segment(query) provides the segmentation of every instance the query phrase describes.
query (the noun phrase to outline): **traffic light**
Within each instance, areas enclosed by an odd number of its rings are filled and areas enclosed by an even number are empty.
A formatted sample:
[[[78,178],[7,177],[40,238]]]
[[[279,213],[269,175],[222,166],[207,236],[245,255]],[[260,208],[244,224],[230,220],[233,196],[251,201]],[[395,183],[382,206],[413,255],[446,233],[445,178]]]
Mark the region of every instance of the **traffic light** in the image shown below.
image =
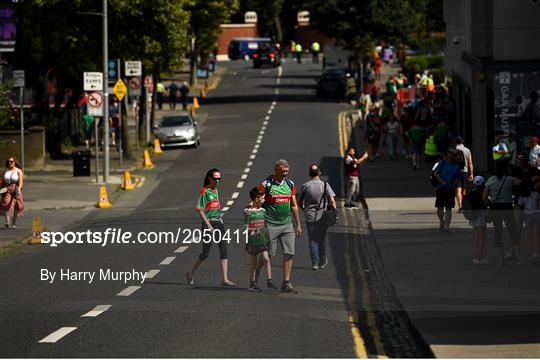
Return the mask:
[[[110,59],[108,62],[108,82],[109,86],[114,86],[118,80],[120,75],[120,60],[118,59]]]

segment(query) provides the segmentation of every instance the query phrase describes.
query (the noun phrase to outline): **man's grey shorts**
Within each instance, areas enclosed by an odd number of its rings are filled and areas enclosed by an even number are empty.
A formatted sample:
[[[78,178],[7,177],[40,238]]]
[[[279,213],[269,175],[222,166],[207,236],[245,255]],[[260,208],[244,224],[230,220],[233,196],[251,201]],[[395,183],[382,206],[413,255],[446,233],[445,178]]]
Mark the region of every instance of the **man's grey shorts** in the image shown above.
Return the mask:
[[[292,223],[289,224],[276,226],[267,224],[267,227],[269,234],[270,241],[269,254],[271,257],[275,257],[278,244],[281,246],[283,254],[295,255],[295,238],[296,238]]]

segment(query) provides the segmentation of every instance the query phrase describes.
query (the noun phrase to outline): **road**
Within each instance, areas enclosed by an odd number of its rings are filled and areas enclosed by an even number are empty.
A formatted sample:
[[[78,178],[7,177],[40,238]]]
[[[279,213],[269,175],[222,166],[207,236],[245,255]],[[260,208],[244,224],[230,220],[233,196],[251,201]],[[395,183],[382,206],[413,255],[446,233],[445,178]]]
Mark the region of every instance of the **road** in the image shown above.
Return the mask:
[[[377,248],[370,235],[369,228],[360,211],[340,208],[340,223],[329,234],[329,267],[317,272],[311,270],[306,234],[298,238],[292,280],[299,294],[247,292],[249,260],[240,243],[229,245],[230,278],[240,284],[237,289],[220,288],[217,249],[213,250],[197,275],[194,286],[186,286],[184,274],[200,251],[200,244],[116,244],[103,247],[86,244],[34,247],[0,260],[0,317],[1,357],[360,357],[429,356],[425,346],[417,337],[385,274]],[[299,185],[307,180],[307,168],[312,163],[320,164],[324,177],[342,198],[340,155],[347,140],[339,113],[347,107],[333,99],[319,99],[314,96],[314,78],[320,71],[316,65],[285,63],[281,69],[251,69],[248,63],[233,62],[228,64],[219,88],[211,93],[200,109],[201,147],[197,149],[172,149],[157,157],[155,169],[143,172],[146,179],[144,186],[119,197],[112,209],[96,210],[68,229],[75,231],[104,231],[108,228],[117,228],[134,233],[153,231],[173,231],[200,228],[194,208],[204,175],[209,168],[218,167],[222,173],[220,192],[222,206],[226,206],[225,224],[230,229],[241,229],[242,209],[247,202],[249,190],[272,173],[274,161],[286,158],[291,166],[290,177]],[[117,271],[151,271],[154,276],[143,283],[114,281],[56,281],[52,284],[40,280],[40,270],[99,271],[100,267]],[[282,275],[279,256],[273,262],[274,279],[278,282]]]

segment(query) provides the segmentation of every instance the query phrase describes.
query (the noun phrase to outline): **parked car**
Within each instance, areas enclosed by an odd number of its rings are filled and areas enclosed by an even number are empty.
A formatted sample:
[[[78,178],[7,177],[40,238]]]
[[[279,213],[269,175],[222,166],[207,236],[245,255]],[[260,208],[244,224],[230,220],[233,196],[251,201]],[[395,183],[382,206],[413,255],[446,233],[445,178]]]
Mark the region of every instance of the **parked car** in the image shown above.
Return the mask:
[[[200,137],[197,122],[193,120],[189,113],[184,111],[177,115],[173,115],[165,116],[160,119],[159,124],[155,127],[157,136],[160,142],[162,147],[179,146],[191,146],[198,147],[200,144]]]
[[[256,51],[264,44],[268,44],[271,40],[270,38],[243,37],[238,37],[231,40],[228,47],[228,55],[231,60],[235,60],[240,59],[249,60]]]
[[[276,49],[272,47],[261,47],[252,55],[253,63],[253,68],[259,68],[264,65],[276,67],[281,65],[281,59],[280,55]]]
[[[346,69],[340,68],[329,67],[329,68],[324,69],[321,75],[317,80],[317,84],[316,91],[317,96],[321,96],[325,94],[329,94],[341,96],[345,96],[347,85],[347,78],[351,75],[347,73]]]

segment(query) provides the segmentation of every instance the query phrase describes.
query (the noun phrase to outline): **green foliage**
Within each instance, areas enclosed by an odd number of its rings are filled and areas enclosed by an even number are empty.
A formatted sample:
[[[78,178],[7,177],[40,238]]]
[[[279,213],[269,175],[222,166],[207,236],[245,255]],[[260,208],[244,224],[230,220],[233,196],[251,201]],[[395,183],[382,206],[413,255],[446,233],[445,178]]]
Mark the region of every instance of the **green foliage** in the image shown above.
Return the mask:
[[[235,17],[235,21],[243,23],[244,21],[244,14],[248,11],[253,11],[257,12],[258,20],[257,27],[258,25],[258,31],[261,36],[276,36],[276,39],[280,37],[282,32],[280,15],[284,5],[284,0],[242,0],[240,3],[239,10]],[[296,14],[294,14],[294,18],[296,19]]]
[[[441,55],[419,55],[415,56],[411,56],[406,60],[404,68],[407,69],[410,67],[417,71],[426,70],[424,69],[438,70],[442,69],[444,64],[444,57]]]
[[[5,129],[13,127],[13,115],[10,98],[11,98],[13,87],[13,81],[11,80],[0,83],[0,129]]]
[[[228,23],[233,13],[237,11],[239,7],[239,0],[208,0],[206,1],[195,1],[189,8],[191,15],[191,21],[192,29],[196,37],[196,47],[198,51],[203,57],[214,50],[217,45],[217,40],[221,30],[220,25],[224,23]]]

